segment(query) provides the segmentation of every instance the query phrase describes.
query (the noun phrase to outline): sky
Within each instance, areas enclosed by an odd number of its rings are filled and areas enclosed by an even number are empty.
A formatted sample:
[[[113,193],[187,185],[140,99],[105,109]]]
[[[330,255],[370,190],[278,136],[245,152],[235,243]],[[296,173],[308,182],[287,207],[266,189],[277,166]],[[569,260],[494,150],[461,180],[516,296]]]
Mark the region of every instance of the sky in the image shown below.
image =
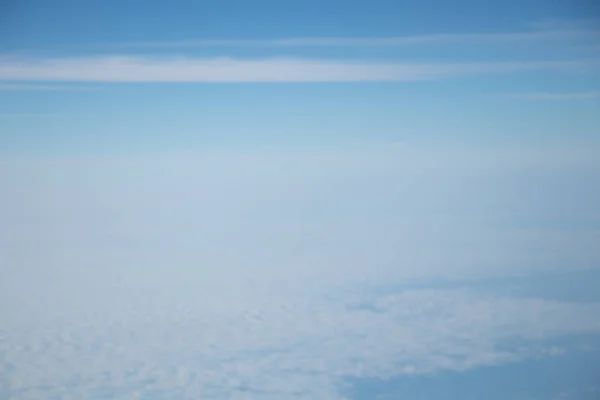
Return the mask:
[[[0,398],[15,399],[412,399],[479,399],[485,387],[502,387],[501,399],[596,399],[600,369],[600,249],[600,8],[591,1],[372,1],[239,2],[23,0],[2,2],[0,11]]]

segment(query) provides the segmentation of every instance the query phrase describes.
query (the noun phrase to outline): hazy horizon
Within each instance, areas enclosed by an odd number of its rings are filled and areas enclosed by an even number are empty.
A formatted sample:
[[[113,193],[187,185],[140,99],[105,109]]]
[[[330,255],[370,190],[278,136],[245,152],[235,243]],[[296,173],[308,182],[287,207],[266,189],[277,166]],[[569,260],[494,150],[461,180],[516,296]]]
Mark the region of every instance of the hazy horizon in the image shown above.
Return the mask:
[[[600,14],[592,2],[524,0],[484,4],[478,2],[308,1],[301,4],[261,0],[256,2],[116,1],[93,2],[25,0],[0,6],[0,399],[369,399],[597,399],[600,388],[600,128]]]

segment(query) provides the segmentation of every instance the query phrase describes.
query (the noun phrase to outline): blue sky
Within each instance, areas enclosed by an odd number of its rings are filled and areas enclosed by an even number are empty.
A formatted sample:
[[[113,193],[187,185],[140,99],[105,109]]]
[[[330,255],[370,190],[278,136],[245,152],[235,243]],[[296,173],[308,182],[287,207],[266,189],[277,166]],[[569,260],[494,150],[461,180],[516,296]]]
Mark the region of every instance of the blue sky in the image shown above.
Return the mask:
[[[39,399],[53,398],[308,399],[466,399],[479,396],[478,380],[490,386],[515,382],[524,370],[531,371],[531,381],[504,387],[503,398],[587,399],[598,393],[600,314],[600,247],[600,9],[590,1],[465,1],[174,2],[102,1],[8,1],[0,9],[0,398]]]
[[[582,141],[596,140],[598,124],[599,58],[596,10],[592,2],[504,2],[492,5],[475,2],[373,2],[284,4],[277,2],[179,2],[167,7],[158,2],[86,3],[64,1],[53,3],[29,1],[4,5],[1,40],[0,95],[3,152],[28,152],[38,149],[63,152],[116,151],[176,149],[220,145],[316,144],[368,140],[477,144]],[[566,125],[577,127],[565,136]]]
[[[395,1],[379,0],[371,2],[309,1],[298,4],[273,1],[258,1],[251,3],[234,1],[204,2],[178,1],[167,7],[161,2],[128,1],[85,4],[72,0],[62,0],[51,4],[41,1],[29,1],[5,5],[3,26],[4,46],[16,49],[48,45],[118,43],[124,40],[239,39],[278,39],[284,37],[307,37],[387,36],[435,33],[440,30],[451,32],[492,31],[497,32],[520,30],[525,25],[542,20],[570,20],[594,18],[597,11],[593,2],[556,1],[551,4],[541,0],[530,0],[517,3],[509,2],[482,4],[476,1],[438,2],[405,2],[401,4]]]

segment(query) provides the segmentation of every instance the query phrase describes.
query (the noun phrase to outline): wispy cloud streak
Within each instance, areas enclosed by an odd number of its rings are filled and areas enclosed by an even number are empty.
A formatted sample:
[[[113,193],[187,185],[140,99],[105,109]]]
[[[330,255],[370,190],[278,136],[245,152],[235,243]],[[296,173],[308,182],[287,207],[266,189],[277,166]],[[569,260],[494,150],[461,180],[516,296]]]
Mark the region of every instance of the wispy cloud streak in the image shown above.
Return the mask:
[[[96,88],[92,88],[88,86],[59,85],[53,85],[34,83],[36,84],[26,83],[10,83],[0,82],[0,91],[60,91],[83,90],[87,90],[98,89]]]
[[[587,92],[581,92],[559,93],[544,92],[532,93],[521,93],[514,96],[516,97],[529,100],[583,100],[596,99],[600,98],[600,91],[589,91]]]
[[[19,82],[46,81],[79,82],[348,82],[371,81],[409,81],[430,80],[462,75],[517,72],[543,70],[555,70],[593,68],[600,65],[600,60],[566,61],[540,61],[477,63],[451,63],[353,62],[341,60],[287,59],[277,58],[254,60],[246,60],[226,58],[155,58],[120,56],[104,56],[100,57],[83,57],[35,59],[0,58],[0,80]]]
[[[412,35],[393,37],[349,38],[327,37],[272,39],[250,39],[246,40],[210,39],[167,41],[150,41],[126,43],[125,47],[165,47],[169,48],[186,47],[387,47],[421,45],[456,44],[485,44],[521,42],[538,42],[568,40],[590,37],[600,37],[600,31],[591,30],[549,30],[543,31],[496,33],[468,33]]]
[[[0,119],[19,119],[42,118],[55,118],[59,115],[55,114],[45,113],[0,113]]]

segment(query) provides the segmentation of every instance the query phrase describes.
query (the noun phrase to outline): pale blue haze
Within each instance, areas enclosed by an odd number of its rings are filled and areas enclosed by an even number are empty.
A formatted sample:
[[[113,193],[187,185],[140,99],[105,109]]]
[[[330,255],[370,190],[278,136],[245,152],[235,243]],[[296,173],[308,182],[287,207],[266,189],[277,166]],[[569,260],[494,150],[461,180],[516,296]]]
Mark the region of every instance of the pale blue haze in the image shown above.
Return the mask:
[[[592,1],[330,1],[125,1],[25,0],[0,3],[0,399],[329,399],[334,400],[597,399],[600,391],[600,7]]]

